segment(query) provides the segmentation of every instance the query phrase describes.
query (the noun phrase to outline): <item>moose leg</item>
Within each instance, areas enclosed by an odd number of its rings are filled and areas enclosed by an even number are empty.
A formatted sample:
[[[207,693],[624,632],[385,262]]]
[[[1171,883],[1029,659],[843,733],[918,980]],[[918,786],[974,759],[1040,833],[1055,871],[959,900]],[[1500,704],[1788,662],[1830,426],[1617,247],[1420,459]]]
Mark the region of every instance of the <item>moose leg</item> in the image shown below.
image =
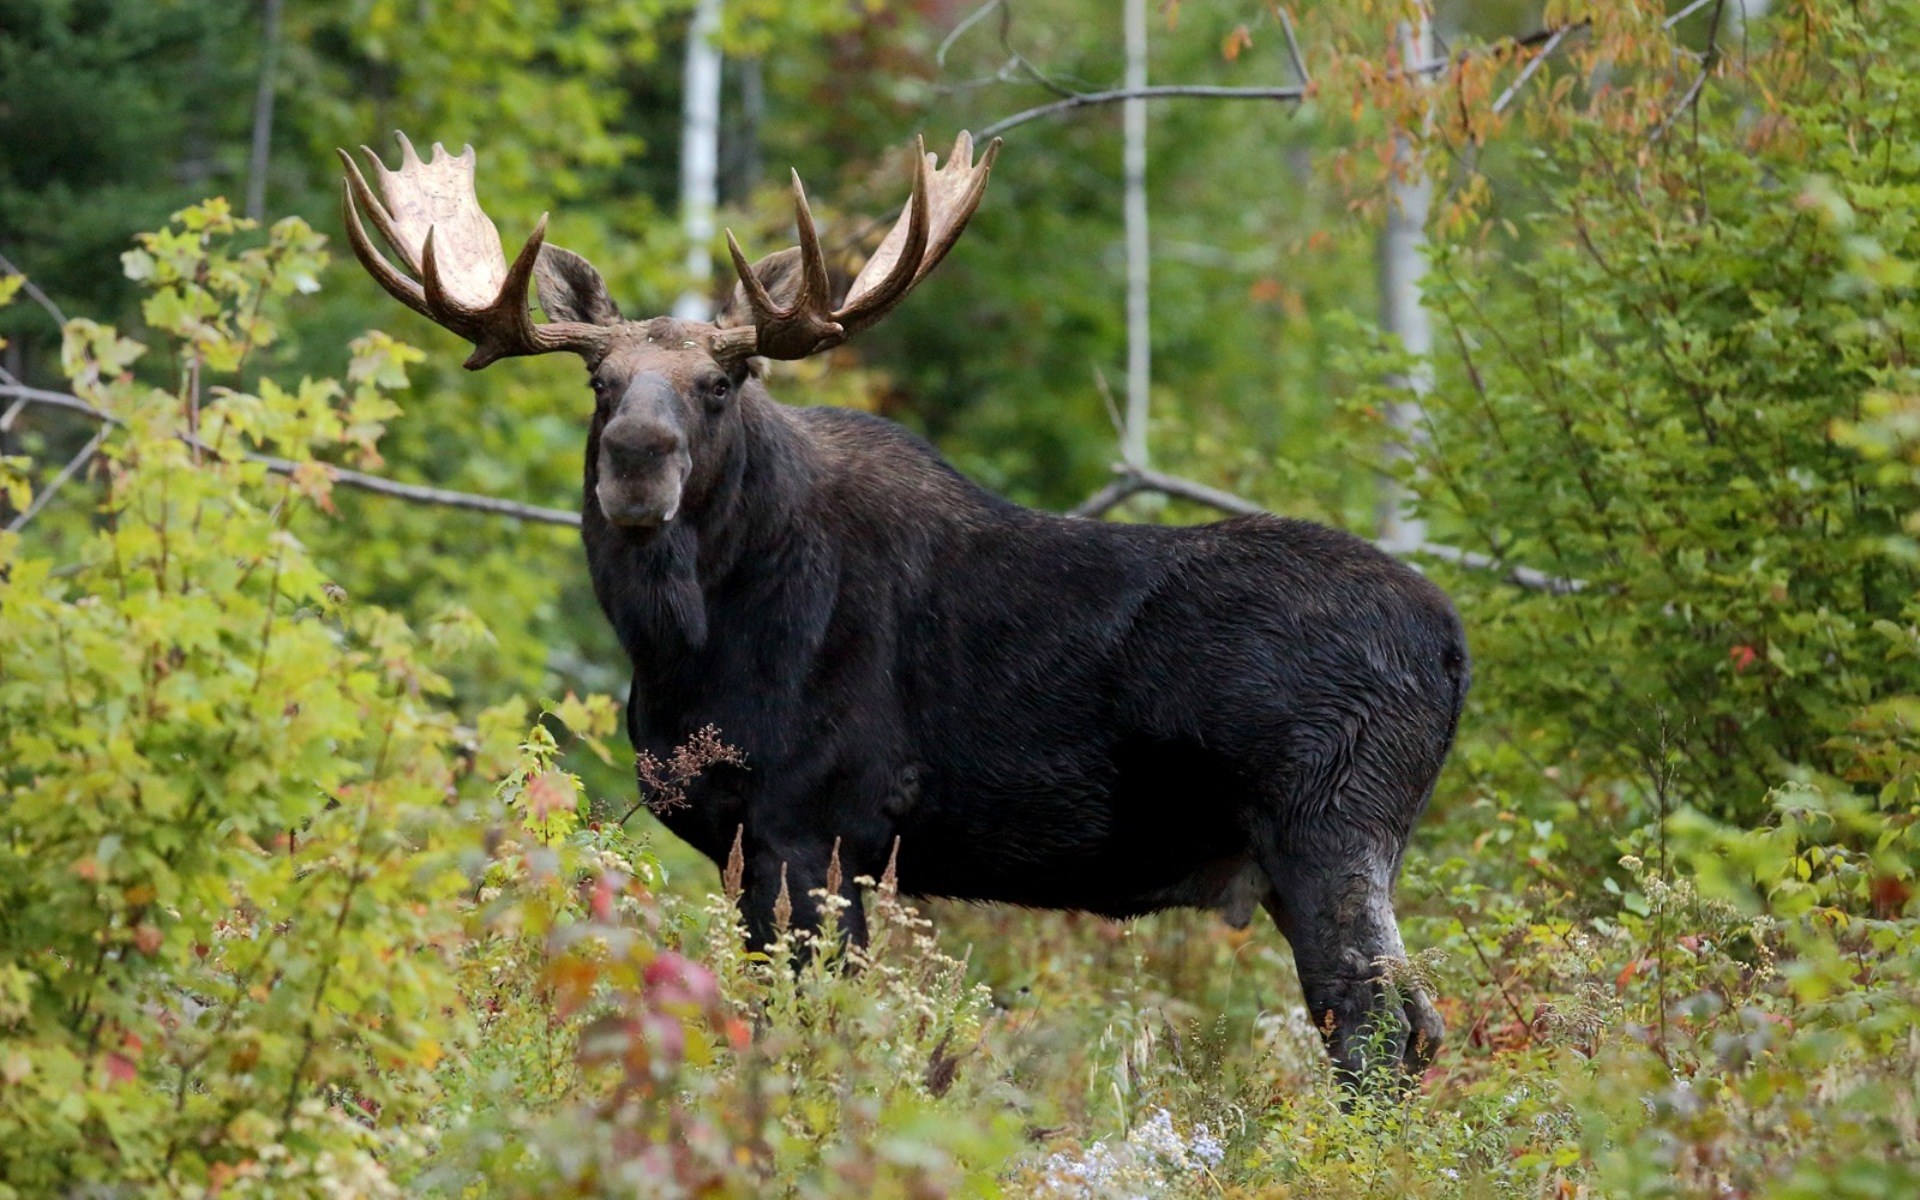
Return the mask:
[[[741,905],[751,948],[763,950],[777,939],[784,919],[784,928],[817,933],[822,925],[820,898],[813,893],[826,889],[835,870],[835,846],[809,842],[754,844],[749,833],[746,847]],[[855,872],[840,865],[837,894],[850,901],[841,911],[838,923],[840,936],[862,945],[866,939],[865,917],[851,878]]]
[[[1406,956],[1391,905],[1392,883],[1398,868],[1398,853],[1335,842],[1319,854],[1292,853],[1263,855],[1263,864],[1273,889],[1265,905],[1292,947],[1308,1009],[1344,1082],[1359,1084],[1383,1064],[1398,1063],[1412,1076],[1422,1072],[1435,1054],[1443,1029],[1438,1014],[1424,992],[1409,980],[1389,981],[1389,964]]]

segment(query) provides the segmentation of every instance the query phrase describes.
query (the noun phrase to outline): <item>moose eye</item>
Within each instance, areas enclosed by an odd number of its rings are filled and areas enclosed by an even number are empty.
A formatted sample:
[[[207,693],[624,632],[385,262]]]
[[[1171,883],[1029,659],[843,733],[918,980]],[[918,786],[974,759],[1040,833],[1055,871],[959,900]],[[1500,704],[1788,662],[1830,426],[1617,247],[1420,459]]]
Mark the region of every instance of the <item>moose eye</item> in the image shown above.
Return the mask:
[[[717,410],[725,403],[732,391],[731,381],[725,376],[721,375],[713,378],[706,383],[705,388],[708,406],[712,409]]]
[[[590,387],[597,404],[603,405],[607,403],[611,390],[609,385],[604,379],[595,378],[590,381]]]

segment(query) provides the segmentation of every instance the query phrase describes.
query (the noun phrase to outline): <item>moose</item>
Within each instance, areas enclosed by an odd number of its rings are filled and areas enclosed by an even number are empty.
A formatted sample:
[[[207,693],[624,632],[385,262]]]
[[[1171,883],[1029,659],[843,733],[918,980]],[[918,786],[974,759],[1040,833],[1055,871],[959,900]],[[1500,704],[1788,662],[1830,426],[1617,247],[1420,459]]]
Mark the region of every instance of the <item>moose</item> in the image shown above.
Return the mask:
[[[397,171],[364,148],[379,194],[344,150],[343,220],[357,259],[396,300],[472,343],[469,370],[506,357],[569,351],[585,360],[595,404],[586,437],[582,532],[594,593],[634,666],[628,726],[635,748],[663,756],[710,725],[743,759],[705,772],[664,823],[715,862],[738,856],[749,937],[761,945],[775,937],[776,908],[801,927],[818,927],[810,891],[894,867],[902,892],[1130,917],[1180,905],[1215,910],[1240,929],[1262,905],[1290,943],[1309,1010],[1345,1078],[1394,1063],[1417,1075],[1436,1052],[1442,1021],[1422,990],[1388,982],[1388,963],[1405,957],[1391,899],[1406,847],[1451,746],[1470,679],[1462,626],[1447,596],[1431,582],[1355,535],[1265,514],[1182,528],[1069,518],[1028,509],[987,493],[900,425],[857,411],[776,403],[762,382],[767,362],[818,355],[880,321],[944,259],[979,204],[1000,142],[979,157],[963,132],[944,166],[918,147],[909,202],[838,305],[803,187],[792,177],[799,244],[751,264],[728,232],[738,283],[712,322],[624,317],[595,267],[534,231],[511,264],[475,193],[473,148],[422,161],[403,135]],[[367,235],[362,210],[407,270],[396,268]],[[858,903],[845,910],[849,937],[865,936]],[[547,320],[531,320],[529,280]]]

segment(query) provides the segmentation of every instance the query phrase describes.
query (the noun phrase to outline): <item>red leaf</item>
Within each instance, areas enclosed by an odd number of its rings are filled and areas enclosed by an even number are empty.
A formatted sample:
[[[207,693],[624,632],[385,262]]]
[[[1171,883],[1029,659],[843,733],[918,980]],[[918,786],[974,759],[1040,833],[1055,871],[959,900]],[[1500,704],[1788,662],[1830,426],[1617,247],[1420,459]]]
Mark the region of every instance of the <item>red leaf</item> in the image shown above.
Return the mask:
[[[111,1082],[118,1084],[130,1083],[137,1077],[137,1068],[133,1060],[116,1052],[108,1052],[105,1061],[105,1068]]]

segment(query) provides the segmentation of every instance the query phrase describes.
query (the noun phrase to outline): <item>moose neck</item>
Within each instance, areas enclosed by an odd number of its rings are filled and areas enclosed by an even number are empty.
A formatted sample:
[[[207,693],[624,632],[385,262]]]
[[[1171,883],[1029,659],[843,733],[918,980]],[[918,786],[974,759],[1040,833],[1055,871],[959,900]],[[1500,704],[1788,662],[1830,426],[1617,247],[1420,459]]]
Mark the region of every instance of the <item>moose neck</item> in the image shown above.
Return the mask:
[[[815,450],[806,434],[756,382],[739,393],[740,429],[712,477],[684,498],[680,515],[658,533],[638,533],[608,522],[597,497],[601,423],[597,419],[590,431],[585,458],[582,534],[596,596],[641,676],[671,671],[704,648],[709,634],[708,596],[715,588],[757,571],[768,571],[806,542],[801,519],[817,468]]]

